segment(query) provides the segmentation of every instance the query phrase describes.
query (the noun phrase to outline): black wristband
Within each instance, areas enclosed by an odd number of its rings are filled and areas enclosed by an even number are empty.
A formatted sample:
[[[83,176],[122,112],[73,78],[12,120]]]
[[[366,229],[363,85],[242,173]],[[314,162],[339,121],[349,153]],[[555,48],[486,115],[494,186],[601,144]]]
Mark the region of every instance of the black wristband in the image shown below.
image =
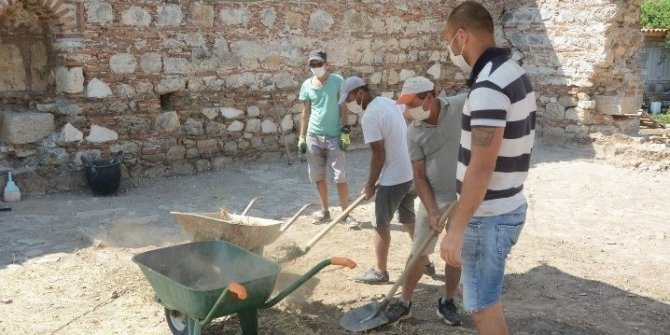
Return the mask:
[[[350,132],[350,126],[348,125],[343,125],[341,128],[341,132],[347,134],[351,133]]]

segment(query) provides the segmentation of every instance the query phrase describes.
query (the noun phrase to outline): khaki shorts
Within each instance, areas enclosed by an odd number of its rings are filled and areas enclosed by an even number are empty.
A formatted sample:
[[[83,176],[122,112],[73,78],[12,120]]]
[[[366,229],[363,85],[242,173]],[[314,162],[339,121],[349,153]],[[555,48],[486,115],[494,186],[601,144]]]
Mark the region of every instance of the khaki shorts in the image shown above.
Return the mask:
[[[308,133],[306,140],[307,148],[307,152],[308,170],[310,181],[318,182],[326,179],[326,169],[330,170],[331,180],[336,183],[342,183],[347,182],[347,176],[345,171],[346,161],[345,153],[341,150],[339,142],[339,137],[325,136]]]
[[[411,251],[412,256],[419,251],[422,242],[425,238],[433,233],[429,221],[428,213],[423,203],[420,203],[417,213],[417,217]],[[434,238],[424,251],[422,255],[426,256],[434,253],[437,242],[439,238]],[[436,200],[437,202],[440,213],[444,213],[444,212],[452,201],[446,201]]]

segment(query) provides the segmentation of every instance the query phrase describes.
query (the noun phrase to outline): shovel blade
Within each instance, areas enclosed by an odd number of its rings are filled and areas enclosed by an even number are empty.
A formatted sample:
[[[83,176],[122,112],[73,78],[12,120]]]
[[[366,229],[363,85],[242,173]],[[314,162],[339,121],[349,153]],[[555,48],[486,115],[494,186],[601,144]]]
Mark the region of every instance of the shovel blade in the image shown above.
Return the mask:
[[[374,329],[389,323],[389,321],[380,309],[382,307],[377,301],[351,310],[343,315],[343,316],[340,320],[340,326],[349,331],[356,332],[362,332]]]

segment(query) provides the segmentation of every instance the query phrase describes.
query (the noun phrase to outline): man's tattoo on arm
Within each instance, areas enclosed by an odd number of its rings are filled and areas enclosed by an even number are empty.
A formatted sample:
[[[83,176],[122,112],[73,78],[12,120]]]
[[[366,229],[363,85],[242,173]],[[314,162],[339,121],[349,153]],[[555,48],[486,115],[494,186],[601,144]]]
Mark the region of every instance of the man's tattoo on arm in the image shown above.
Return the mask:
[[[497,128],[491,127],[477,127],[472,129],[471,134],[472,140],[472,144],[479,147],[489,147],[493,140],[494,134]]]

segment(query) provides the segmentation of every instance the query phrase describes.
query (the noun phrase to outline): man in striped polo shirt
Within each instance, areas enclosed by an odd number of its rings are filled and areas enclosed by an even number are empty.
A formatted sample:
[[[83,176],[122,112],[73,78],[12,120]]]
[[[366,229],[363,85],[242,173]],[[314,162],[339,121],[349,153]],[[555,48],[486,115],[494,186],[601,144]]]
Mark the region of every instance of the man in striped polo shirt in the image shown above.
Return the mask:
[[[459,5],[450,13],[444,31],[444,38],[449,44],[450,60],[463,71],[471,73],[468,83],[471,90],[463,108],[461,137],[457,170],[457,188],[459,195],[459,202],[450,220],[446,235],[441,243],[441,255],[448,264],[462,268],[463,300],[465,309],[472,313],[479,334],[503,335],[508,333],[501,302],[505,260],[512,247],[517,241],[525,221],[527,204],[522,189],[528,173],[535,132],[536,101],[529,79],[524,70],[510,58],[510,50],[495,47],[493,20],[489,12],[480,4],[473,1],[468,1]]]

